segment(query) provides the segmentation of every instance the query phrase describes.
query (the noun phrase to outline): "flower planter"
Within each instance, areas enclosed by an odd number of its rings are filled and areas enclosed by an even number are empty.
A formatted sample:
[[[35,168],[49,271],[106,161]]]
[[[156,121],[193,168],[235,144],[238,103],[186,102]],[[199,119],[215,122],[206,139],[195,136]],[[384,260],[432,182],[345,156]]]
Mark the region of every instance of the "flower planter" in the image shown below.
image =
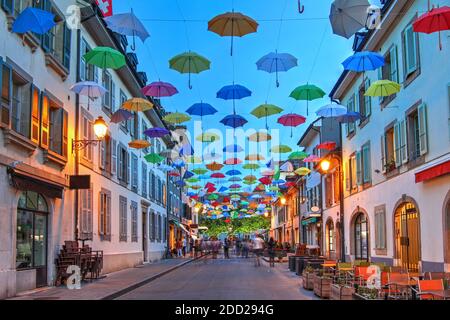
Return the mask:
[[[327,277],[323,277],[316,275],[315,275],[313,279],[314,285],[314,294],[322,298],[330,298],[330,293],[331,289],[332,279]]]
[[[330,299],[333,300],[353,300],[352,296],[354,292],[354,288],[352,287],[347,286],[343,286],[336,284],[332,284],[331,286]]]
[[[315,274],[310,272],[304,272],[303,275],[303,288],[307,290],[314,290],[314,280]]]

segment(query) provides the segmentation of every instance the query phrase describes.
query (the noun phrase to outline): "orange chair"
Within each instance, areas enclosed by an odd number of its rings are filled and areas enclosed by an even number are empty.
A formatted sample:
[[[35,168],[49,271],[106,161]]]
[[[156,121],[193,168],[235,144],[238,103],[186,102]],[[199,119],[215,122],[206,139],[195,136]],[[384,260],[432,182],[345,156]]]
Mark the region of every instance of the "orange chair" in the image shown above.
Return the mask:
[[[434,300],[435,298],[440,299],[431,294],[426,293],[428,292],[439,291],[443,291],[444,289],[444,284],[442,279],[438,279],[434,280],[419,280],[418,282],[418,286],[419,290],[418,294],[421,300]]]
[[[407,273],[394,272],[390,272],[389,274],[388,272],[388,281],[386,285],[388,296],[389,298],[394,299],[402,299],[400,298],[406,299],[407,297],[407,288],[402,284],[410,282],[409,281],[409,277]]]

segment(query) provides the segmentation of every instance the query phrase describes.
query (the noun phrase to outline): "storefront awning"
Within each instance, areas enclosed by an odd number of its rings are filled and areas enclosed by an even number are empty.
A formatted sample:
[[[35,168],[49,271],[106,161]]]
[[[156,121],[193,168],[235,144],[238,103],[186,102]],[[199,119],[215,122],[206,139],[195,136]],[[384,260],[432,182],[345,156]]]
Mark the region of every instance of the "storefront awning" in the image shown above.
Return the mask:
[[[422,182],[450,173],[450,159],[447,159],[443,162],[441,162],[428,167],[423,169],[415,174],[415,182],[418,183]]]
[[[172,221],[176,226],[180,228],[184,231],[189,234],[190,233],[188,229],[185,226],[185,225],[174,219],[169,220]]]
[[[57,198],[62,199],[63,196],[64,186],[39,179],[26,173],[16,169],[12,168],[8,168],[8,173],[11,178],[11,185],[19,190],[26,191],[33,191],[44,195],[50,198]]]
[[[314,223],[316,223],[318,218],[316,217],[311,217],[313,218],[309,218],[302,220],[302,225],[306,225]]]

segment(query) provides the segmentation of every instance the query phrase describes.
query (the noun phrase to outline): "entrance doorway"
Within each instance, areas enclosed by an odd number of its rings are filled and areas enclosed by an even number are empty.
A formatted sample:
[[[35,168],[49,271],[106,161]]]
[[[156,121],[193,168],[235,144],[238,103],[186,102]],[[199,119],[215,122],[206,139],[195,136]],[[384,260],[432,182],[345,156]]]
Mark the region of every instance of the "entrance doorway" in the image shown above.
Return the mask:
[[[355,217],[354,230],[355,256],[355,260],[364,260],[368,261],[369,257],[368,238],[369,240],[368,233],[368,223],[366,215],[361,212]]]
[[[395,212],[394,222],[395,248],[396,259],[398,259],[400,266],[411,271],[419,271],[420,251],[420,241],[419,216],[418,211],[414,204],[409,202],[407,202],[400,205]]]
[[[142,242],[143,258],[144,262],[148,262],[148,240],[147,213],[148,212],[144,211],[142,213]]]
[[[49,213],[47,204],[43,196],[35,192],[27,191],[22,193],[18,201],[17,216],[16,243],[16,269],[21,270],[34,269],[36,273],[36,287],[47,286],[47,263],[48,215]]]

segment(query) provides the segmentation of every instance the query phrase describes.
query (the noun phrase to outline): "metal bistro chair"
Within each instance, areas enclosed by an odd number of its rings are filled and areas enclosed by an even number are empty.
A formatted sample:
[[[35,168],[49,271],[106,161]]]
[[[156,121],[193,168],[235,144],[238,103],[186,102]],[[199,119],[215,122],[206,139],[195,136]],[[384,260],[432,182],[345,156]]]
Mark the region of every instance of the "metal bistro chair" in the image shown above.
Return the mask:
[[[409,288],[408,283],[409,285],[410,279],[408,273],[390,272],[388,275],[388,281],[385,287],[387,290],[388,298],[396,300],[403,299],[407,300],[409,296],[408,290]]]
[[[418,290],[414,289],[412,290],[416,291],[416,295],[420,297],[420,300],[437,300],[442,298],[437,297],[432,294],[433,291],[441,292],[444,291],[444,286],[443,279],[435,279],[433,280],[419,280],[418,283]]]

